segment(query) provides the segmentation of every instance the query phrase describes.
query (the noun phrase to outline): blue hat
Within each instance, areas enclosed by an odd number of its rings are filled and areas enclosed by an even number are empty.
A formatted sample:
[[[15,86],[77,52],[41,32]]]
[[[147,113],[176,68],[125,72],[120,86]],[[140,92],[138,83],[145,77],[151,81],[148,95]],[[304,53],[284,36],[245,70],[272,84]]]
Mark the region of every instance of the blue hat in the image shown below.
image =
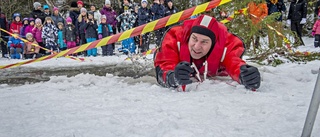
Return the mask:
[[[20,13],[14,13],[13,15],[13,19],[17,18],[15,17],[20,17],[21,16]]]
[[[49,6],[48,5],[44,5],[43,8],[44,9],[49,9]]]

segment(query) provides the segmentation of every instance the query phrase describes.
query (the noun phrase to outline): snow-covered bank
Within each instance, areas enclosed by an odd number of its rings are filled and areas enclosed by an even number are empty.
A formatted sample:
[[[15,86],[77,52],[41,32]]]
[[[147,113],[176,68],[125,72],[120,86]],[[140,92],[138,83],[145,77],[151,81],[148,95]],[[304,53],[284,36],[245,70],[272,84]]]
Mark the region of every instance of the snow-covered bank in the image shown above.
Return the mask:
[[[228,80],[211,80],[200,84],[196,83],[190,86],[190,92],[178,92],[158,86],[152,77],[146,77],[139,79],[143,82],[129,78],[118,77],[110,75],[98,76],[87,74],[82,74],[69,78],[65,76],[51,77],[51,81],[19,86],[0,85],[0,136],[50,136],[54,137],[59,136],[81,137],[94,136],[191,136],[226,136],[233,137],[246,136],[295,137],[300,136],[313,90],[317,75],[311,74],[311,69],[315,69],[320,61],[315,61],[304,65],[286,64],[275,68],[267,66],[260,68],[263,78],[262,87],[256,92],[248,91],[242,86]],[[320,122],[316,121],[313,137],[320,136]]]

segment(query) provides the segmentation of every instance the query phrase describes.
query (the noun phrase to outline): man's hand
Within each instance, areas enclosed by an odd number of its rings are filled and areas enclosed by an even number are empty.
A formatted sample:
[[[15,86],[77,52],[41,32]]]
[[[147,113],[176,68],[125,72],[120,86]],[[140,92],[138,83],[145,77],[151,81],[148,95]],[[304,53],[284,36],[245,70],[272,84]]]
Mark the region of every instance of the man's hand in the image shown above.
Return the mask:
[[[193,67],[192,69],[189,62],[187,62],[183,61],[176,65],[174,72],[176,83],[180,85],[184,85],[191,84],[192,82],[192,80],[190,80],[190,75],[194,72]]]
[[[241,82],[241,84],[243,84],[247,89],[251,89],[254,90],[259,88],[260,87],[261,79],[260,74],[257,68],[253,66],[248,65],[246,64],[247,65],[242,65],[240,68],[240,74],[239,78]]]
[[[183,61],[176,65],[176,66],[174,71],[169,71],[167,74],[167,82],[170,87],[177,87],[179,85],[184,85],[191,84],[192,82],[192,80],[190,78],[190,74],[194,72],[195,71],[191,68],[190,63]]]

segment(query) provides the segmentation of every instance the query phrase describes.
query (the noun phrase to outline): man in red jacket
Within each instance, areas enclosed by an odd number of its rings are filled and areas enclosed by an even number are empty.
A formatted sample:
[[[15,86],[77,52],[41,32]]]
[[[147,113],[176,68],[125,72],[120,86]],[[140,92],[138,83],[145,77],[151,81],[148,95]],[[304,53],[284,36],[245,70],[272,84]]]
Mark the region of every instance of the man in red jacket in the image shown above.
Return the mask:
[[[212,76],[223,75],[225,71],[234,80],[244,85],[247,89],[251,89],[253,90],[259,88],[261,80],[259,71],[256,67],[248,65],[241,58],[241,57],[245,50],[242,40],[234,35],[228,32],[226,27],[211,16],[202,15],[197,18],[184,21],[181,25],[173,27],[165,34],[159,50],[156,54],[154,64],[156,68],[157,82],[164,87],[171,87],[176,88],[180,85],[186,85],[192,83],[191,77],[195,76],[200,81]],[[203,79],[199,76],[203,76]]]

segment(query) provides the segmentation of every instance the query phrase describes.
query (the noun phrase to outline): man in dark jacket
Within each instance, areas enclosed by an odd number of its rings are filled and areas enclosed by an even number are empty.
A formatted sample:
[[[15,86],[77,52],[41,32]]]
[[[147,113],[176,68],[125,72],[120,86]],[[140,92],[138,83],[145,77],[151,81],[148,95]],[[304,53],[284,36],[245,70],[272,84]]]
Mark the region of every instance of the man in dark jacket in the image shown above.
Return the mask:
[[[167,4],[165,10],[165,16],[167,16],[177,13],[178,11],[174,5],[173,4],[172,0],[167,0],[165,3]],[[175,25],[175,24],[169,26],[168,27],[167,25],[166,30],[172,26]]]
[[[160,4],[160,1],[158,0],[154,0],[154,2],[150,10],[151,10],[152,16],[153,16],[153,20],[156,20],[161,18],[165,16],[165,9],[164,5]],[[160,45],[161,39],[165,30],[165,28],[162,28],[160,29],[156,31],[155,30],[156,40],[156,44],[158,48]]]
[[[8,40],[6,37],[7,35],[8,34],[2,31],[0,33],[0,38],[3,40],[0,42],[2,54],[2,57],[8,57],[8,52],[7,47],[4,43],[4,41],[8,41]],[[8,24],[7,19],[4,13],[1,12],[1,7],[0,9],[0,28],[5,29],[3,30],[8,30]]]
[[[320,4],[320,0],[318,0],[315,5],[315,10],[314,17],[317,17],[319,12]]]
[[[145,24],[151,21],[151,16],[152,18],[150,10],[147,6],[148,2],[147,0],[142,0],[141,2],[141,6],[138,11],[138,19],[137,17],[138,26]],[[141,51],[141,53],[145,52],[145,51],[149,50],[149,44],[150,42],[149,37],[149,33],[144,34],[140,35],[139,39],[139,43]]]
[[[297,33],[297,38],[296,36],[295,44],[305,45],[301,37],[302,35],[302,27],[305,23],[306,25],[307,8],[307,4],[305,0],[293,0],[290,4],[290,6],[287,20],[287,24],[291,26],[291,30]],[[299,42],[300,39],[300,44]]]
[[[80,10],[77,6],[77,2],[73,1],[74,2],[71,2],[69,10],[69,16],[72,20],[72,24],[75,26],[76,26],[77,20],[80,13]]]
[[[46,15],[45,16],[44,12],[41,11],[41,4],[38,2],[34,2],[33,7],[34,5],[34,10],[31,12],[30,17],[35,18],[33,19],[40,18],[42,22],[44,22]]]

